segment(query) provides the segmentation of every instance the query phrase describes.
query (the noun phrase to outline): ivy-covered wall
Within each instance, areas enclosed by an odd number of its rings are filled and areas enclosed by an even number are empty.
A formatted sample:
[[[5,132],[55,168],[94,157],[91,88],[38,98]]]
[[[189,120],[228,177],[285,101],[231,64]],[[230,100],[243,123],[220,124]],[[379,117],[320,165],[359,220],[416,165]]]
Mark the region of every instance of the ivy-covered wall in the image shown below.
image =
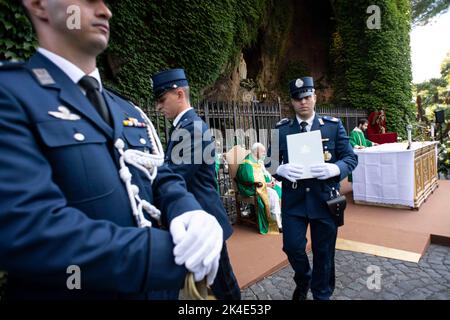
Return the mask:
[[[242,47],[252,42],[256,37],[257,28],[265,10],[267,0],[245,0],[203,1],[177,1],[173,0],[163,1],[134,0],[116,2],[111,6],[114,13],[112,21],[111,45],[104,56],[103,63],[109,84],[136,100],[150,97],[150,75],[167,68],[181,67],[185,69],[192,88],[193,96],[198,96],[202,89],[214,83],[221,73],[226,72],[225,67]]]
[[[99,65],[106,83],[137,102],[145,103],[151,97],[150,76],[159,71],[169,68],[180,67],[185,69],[192,88],[192,92],[196,97],[206,87],[212,85],[221,73],[227,72],[226,67],[235,63],[228,64],[244,46],[250,45],[256,38],[258,28],[271,0],[224,0],[219,2],[198,0],[194,1],[156,0],[111,1],[112,12],[110,45],[106,52],[101,56]],[[0,59],[26,59],[34,52],[35,42],[31,27],[21,8],[12,1],[0,0]]]
[[[111,1],[113,14],[110,46],[100,59],[99,65],[106,83],[142,106],[151,102],[150,76],[156,72],[168,68],[181,67],[185,69],[191,84],[194,97],[199,97],[204,89],[213,86],[219,76],[226,78],[237,65],[240,52],[252,47],[258,39],[261,43],[262,56],[272,70],[265,70],[260,79],[264,87],[274,89],[274,95],[285,93],[285,88],[272,88],[271,83],[285,83],[292,77],[297,69],[316,71],[314,66],[295,60],[295,53],[290,61],[281,61],[275,66],[270,66],[277,59],[272,58],[286,54],[286,43],[281,35],[272,34],[277,30],[288,37],[294,32],[285,33],[291,28],[305,28],[294,17],[293,24],[289,14],[278,15],[278,11],[287,13],[284,7],[297,5],[290,1],[276,2],[272,0],[177,1],[172,0]],[[331,72],[327,75],[334,90],[333,104],[366,109],[370,111],[384,107],[387,111],[388,129],[404,135],[407,122],[412,117],[411,96],[411,69],[409,39],[411,8],[408,0],[332,0],[335,30],[330,30],[331,37],[330,62]],[[34,50],[35,42],[31,27],[21,9],[12,1],[0,0],[0,59],[28,58]],[[370,30],[366,24],[370,15],[366,11],[371,4],[381,8],[381,29]],[[313,13],[311,5],[304,1],[304,7]],[[298,42],[298,46],[304,46],[304,42]],[[324,3],[329,0],[319,0]]]
[[[27,58],[35,51],[36,41],[31,25],[28,20],[21,7],[18,6],[15,1],[5,0],[0,0],[0,60],[9,60],[14,59],[19,60]]]
[[[281,30],[284,35],[289,28],[282,24],[292,25],[292,18],[279,19],[274,9],[284,7],[273,0],[225,0],[220,2],[196,0],[189,1],[161,0],[111,1],[113,14],[110,46],[101,57],[99,65],[106,83],[141,105],[151,103],[150,75],[167,68],[181,67],[186,70],[194,96],[198,97],[204,89],[213,85],[220,75],[227,77],[238,62],[239,52],[252,46],[261,35],[262,25],[280,24],[279,28],[270,28],[265,30]],[[331,74],[326,76],[330,78],[334,91],[334,104],[358,108],[365,108],[371,111],[383,107],[387,110],[388,129],[404,135],[406,122],[412,117],[411,96],[411,70],[409,41],[410,21],[410,9],[409,0],[338,0],[332,1],[320,0],[317,6],[332,3],[333,12],[319,17],[312,8],[313,3],[306,1],[299,9],[315,16],[310,20],[334,18],[335,29],[331,38],[330,59]],[[12,1],[0,0],[0,59],[26,58],[33,52],[35,43],[31,27],[22,11]],[[316,67],[294,60],[283,62],[286,66],[276,80],[272,79],[269,70],[265,70],[265,75],[260,81],[283,83],[293,76],[294,70],[301,69],[315,71]],[[368,30],[366,23],[369,16],[366,11],[370,5],[378,5],[381,10],[381,29]],[[266,60],[272,61],[278,48],[264,44],[261,49],[267,49]],[[286,43],[271,34],[272,44],[279,44],[280,53],[287,49]],[[310,52],[314,50],[301,42],[301,50]],[[317,33],[317,27],[313,27],[306,35]],[[296,5],[289,1],[283,1],[284,4]],[[278,70],[273,70],[273,74],[280,74]],[[295,22],[292,28],[298,28]]]
[[[357,108],[367,108],[370,112],[384,107],[387,115],[387,126],[389,131],[394,131],[404,136],[409,119],[413,119],[413,110],[411,88],[412,81],[409,38],[410,26],[410,4],[408,0],[357,0],[353,1],[337,0],[334,4],[336,19],[336,31],[333,36],[331,52],[332,64],[334,71],[333,77],[335,100],[336,104]],[[366,22],[370,16],[366,11],[370,5],[379,5],[381,16],[380,29],[369,29]]]

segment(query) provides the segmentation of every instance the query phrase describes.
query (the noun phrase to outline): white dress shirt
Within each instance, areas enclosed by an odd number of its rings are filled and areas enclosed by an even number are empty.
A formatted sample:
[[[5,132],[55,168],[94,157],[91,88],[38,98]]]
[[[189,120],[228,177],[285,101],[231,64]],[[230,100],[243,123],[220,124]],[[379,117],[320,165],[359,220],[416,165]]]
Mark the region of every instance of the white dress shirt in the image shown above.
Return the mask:
[[[296,117],[299,124],[304,121],[308,123],[308,125],[306,127],[306,131],[309,132],[311,130],[312,126],[315,116],[315,112],[313,112],[313,114],[310,118],[306,120],[302,120],[299,116],[300,115],[296,114]]]
[[[190,110],[194,108],[190,107],[188,108],[180,113],[180,114],[177,115],[173,122],[173,126],[176,127],[184,114],[188,112]]]
[[[86,75],[81,69],[71,62],[64,58],[50,51],[40,47],[36,50],[43,55],[51,61],[65,73],[74,83],[78,84],[81,78]],[[95,78],[99,82],[100,86],[100,91],[104,90],[103,89],[101,78],[99,72],[97,68],[88,75]],[[81,87],[79,88],[85,93]]]

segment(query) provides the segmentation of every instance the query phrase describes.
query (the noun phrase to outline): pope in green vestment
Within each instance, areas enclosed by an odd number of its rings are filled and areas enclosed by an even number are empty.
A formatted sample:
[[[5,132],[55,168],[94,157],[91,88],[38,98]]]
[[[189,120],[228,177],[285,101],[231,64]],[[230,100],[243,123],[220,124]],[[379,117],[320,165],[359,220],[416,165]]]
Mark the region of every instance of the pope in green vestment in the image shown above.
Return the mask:
[[[257,195],[258,208],[256,208],[259,230],[261,234],[277,234],[279,233],[278,229],[281,228],[281,212],[279,202],[277,212],[273,213],[277,218],[272,217],[271,210],[271,200],[274,201],[274,199],[269,199],[269,192],[275,192],[278,196],[276,201],[280,201],[281,197],[281,186],[272,183],[272,178],[265,168],[262,160],[258,161],[252,153],[249,153],[239,167],[236,176],[238,181],[253,183],[258,182],[262,183],[262,187],[249,186],[238,183],[237,186],[240,194],[246,197]],[[271,191],[267,184],[273,185],[272,191]]]

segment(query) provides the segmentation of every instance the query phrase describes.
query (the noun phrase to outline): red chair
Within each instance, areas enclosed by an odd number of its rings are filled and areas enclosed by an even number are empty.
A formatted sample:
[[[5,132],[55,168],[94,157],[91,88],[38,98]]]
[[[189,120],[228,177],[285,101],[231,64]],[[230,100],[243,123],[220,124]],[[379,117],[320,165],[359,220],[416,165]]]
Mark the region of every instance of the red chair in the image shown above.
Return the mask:
[[[368,124],[367,135],[369,140],[376,143],[380,144],[389,143],[393,143],[397,142],[397,137],[398,139],[397,133],[393,132],[386,132],[386,122],[385,117],[382,119],[378,119],[380,112],[371,112],[368,119]]]
[[[393,143],[397,142],[397,137],[398,137],[397,133],[393,132],[394,133],[376,134],[369,134],[368,132],[368,139],[373,142],[380,144],[389,143]]]

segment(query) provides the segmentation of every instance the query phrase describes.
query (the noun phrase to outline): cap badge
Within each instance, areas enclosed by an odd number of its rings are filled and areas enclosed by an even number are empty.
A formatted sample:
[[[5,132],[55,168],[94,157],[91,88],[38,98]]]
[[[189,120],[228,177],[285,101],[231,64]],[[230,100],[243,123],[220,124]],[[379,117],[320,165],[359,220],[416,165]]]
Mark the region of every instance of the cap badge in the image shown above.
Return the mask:
[[[299,88],[303,87],[304,82],[300,79],[297,79],[295,83],[295,85],[298,89]]]

